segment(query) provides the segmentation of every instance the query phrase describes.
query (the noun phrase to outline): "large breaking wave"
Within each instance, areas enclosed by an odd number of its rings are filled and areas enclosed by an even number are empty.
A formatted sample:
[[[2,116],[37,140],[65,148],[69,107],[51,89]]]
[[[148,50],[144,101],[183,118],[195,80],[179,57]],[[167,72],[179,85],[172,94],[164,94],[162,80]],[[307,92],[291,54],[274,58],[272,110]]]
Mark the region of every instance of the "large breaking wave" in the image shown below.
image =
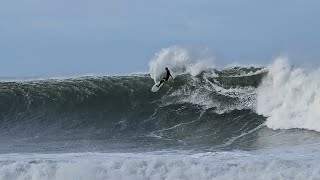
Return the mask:
[[[318,135],[312,132],[304,133],[296,129],[320,130],[318,120],[319,115],[317,109],[319,105],[317,71],[310,71],[294,68],[288,65],[287,61],[281,58],[267,68],[255,67],[236,67],[224,69],[217,69],[207,65],[212,63],[207,59],[193,62],[185,50],[175,49],[163,49],[150,63],[150,74],[125,76],[86,77],[65,79],[31,80],[25,81],[0,81],[0,141],[8,145],[0,147],[0,152],[43,151],[98,151],[102,150],[115,151],[135,150],[186,149],[203,149],[208,150],[242,148],[255,148],[278,145],[298,144],[304,142],[318,140]],[[168,81],[156,94],[150,91],[155,79],[161,78],[163,67],[170,65],[175,81]],[[277,129],[293,129],[290,131],[282,130],[274,131],[268,128]]]

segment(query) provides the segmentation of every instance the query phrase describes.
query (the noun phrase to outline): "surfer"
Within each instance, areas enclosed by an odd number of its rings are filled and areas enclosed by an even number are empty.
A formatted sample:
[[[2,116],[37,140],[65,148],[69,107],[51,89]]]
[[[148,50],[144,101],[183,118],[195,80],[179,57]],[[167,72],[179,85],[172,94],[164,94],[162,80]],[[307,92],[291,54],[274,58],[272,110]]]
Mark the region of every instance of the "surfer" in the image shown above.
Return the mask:
[[[158,85],[155,86],[159,87],[160,87],[160,86],[163,82],[168,81],[170,77],[173,79],[174,79],[171,74],[168,68],[166,67],[165,66],[166,73],[166,77],[163,78]]]

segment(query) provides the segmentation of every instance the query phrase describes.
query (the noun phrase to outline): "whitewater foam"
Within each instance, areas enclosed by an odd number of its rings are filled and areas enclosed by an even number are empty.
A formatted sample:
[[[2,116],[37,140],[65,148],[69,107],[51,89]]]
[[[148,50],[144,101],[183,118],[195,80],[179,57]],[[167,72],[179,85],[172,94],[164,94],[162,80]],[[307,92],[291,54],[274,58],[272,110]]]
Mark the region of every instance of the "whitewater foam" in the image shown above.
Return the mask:
[[[122,179],[126,180],[145,179],[170,179],[237,179],[310,179],[319,177],[319,158],[312,152],[315,150],[305,151],[302,155],[299,149],[295,151],[286,151],[286,152],[274,150],[245,152],[241,151],[229,152],[218,152],[192,153],[181,151],[171,152],[127,153],[88,153],[66,154],[4,154],[0,155],[0,179],[46,179],[98,179]]]
[[[275,60],[273,64],[268,67],[269,71],[268,74],[258,89],[256,112],[267,117],[266,125],[270,128],[275,129],[287,129],[296,128],[312,130],[320,132],[320,90],[320,71],[293,67],[289,65],[287,57],[280,57]]]

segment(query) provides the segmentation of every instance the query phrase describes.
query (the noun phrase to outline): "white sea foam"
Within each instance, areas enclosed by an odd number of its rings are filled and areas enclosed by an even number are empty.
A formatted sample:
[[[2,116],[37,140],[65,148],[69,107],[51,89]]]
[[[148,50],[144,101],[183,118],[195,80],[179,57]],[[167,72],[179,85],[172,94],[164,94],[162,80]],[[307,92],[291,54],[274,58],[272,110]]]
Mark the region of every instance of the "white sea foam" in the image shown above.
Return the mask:
[[[241,73],[237,75],[232,75],[227,77],[242,77],[251,76],[264,73],[268,72],[268,69],[266,68],[261,68],[263,69],[259,70],[252,72],[254,71],[246,72],[241,72]]]
[[[191,53],[186,49],[180,47],[174,46],[175,47],[164,48],[159,51],[150,62],[149,65],[149,69],[150,75],[155,81],[160,79],[164,77],[165,71],[165,67],[168,67],[172,73],[173,76],[178,75],[184,73],[188,73],[192,75],[192,76],[196,76],[197,75],[203,71],[210,68],[213,68],[213,58],[203,57],[203,55],[191,55]]]
[[[215,113],[222,114],[237,109],[237,110],[248,109],[254,110],[256,105],[256,88],[252,87],[240,87],[228,88],[221,87],[205,78],[206,82],[205,84],[197,78],[193,78],[188,83],[168,95],[169,98],[174,98],[174,101],[170,100],[170,101],[165,98],[163,100],[163,104],[166,105],[173,103],[188,103],[202,106],[203,110],[204,109],[214,108]],[[221,101],[218,99],[213,97],[213,93],[221,94],[221,95],[232,98],[234,102],[230,103]]]
[[[229,152],[212,152],[192,154],[185,152],[160,152],[138,153],[88,153],[66,154],[4,154],[0,155],[0,179],[5,180],[10,179],[23,180],[27,179],[38,180],[50,180],[57,179],[62,180],[66,179],[71,180],[75,179],[80,180],[112,179],[127,180],[149,179],[156,180],[174,180],[221,179],[311,179],[319,177],[320,167],[319,158],[314,151],[319,151],[315,149],[309,152],[304,149],[302,154],[299,149],[297,152],[277,151]]]
[[[284,129],[297,128],[320,131],[320,78],[320,71],[300,68],[294,68],[290,66],[286,57],[280,57],[275,60],[273,64],[269,66],[269,70],[268,74],[258,89],[257,101],[257,105],[256,109],[257,113],[261,114],[268,117],[266,123],[269,128],[276,129]]]

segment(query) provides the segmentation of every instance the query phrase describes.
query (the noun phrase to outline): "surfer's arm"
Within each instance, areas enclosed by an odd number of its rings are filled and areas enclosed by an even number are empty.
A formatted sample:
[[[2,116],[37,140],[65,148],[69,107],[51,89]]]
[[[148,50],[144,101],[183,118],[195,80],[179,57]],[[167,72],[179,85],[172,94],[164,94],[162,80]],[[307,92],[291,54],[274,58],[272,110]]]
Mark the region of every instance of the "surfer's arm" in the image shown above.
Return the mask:
[[[170,77],[174,80],[173,76],[170,74]]]

